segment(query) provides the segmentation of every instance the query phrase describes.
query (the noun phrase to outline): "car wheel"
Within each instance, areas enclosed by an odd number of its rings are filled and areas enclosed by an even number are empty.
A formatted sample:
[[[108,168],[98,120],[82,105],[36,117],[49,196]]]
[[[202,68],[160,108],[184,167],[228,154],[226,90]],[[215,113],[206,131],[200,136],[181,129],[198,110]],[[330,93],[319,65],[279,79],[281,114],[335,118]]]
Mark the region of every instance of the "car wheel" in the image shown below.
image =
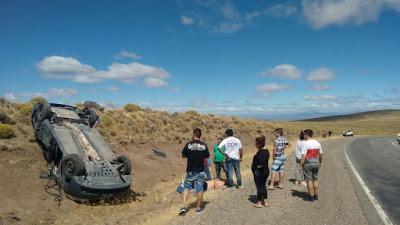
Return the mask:
[[[131,173],[131,162],[128,157],[124,156],[118,156],[116,160],[117,163],[121,164],[120,168],[119,166],[119,171],[121,175],[130,175]]]
[[[39,121],[44,121],[46,119],[50,119],[53,113],[51,110],[51,106],[48,104],[44,105],[42,106],[44,107],[42,107]]]
[[[62,161],[61,166],[62,170],[62,174],[66,179],[70,179],[74,176],[80,176],[85,174],[85,168],[83,160],[77,155],[75,154],[70,154],[72,155],[67,155]]]
[[[89,109],[89,118],[88,123],[89,121],[89,126],[92,127],[95,125],[99,118],[99,117],[94,109]]]

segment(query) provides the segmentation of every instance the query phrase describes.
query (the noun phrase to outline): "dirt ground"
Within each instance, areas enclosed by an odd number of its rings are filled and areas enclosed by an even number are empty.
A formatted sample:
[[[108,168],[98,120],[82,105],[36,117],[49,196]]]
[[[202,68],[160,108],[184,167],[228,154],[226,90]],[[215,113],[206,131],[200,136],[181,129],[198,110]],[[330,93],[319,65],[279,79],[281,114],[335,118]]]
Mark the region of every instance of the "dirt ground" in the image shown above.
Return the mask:
[[[10,139],[12,140],[0,140],[0,225],[13,224],[145,224],[153,224],[164,220],[159,217],[169,209],[175,211],[180,203],[180,195],[175,192],[177,186],[184,177],[186,162],[179,154],[184,144],[166,143],[158,143],[122,146],[117,143],[111,143],[111,147],[119,154],[127,155],[132,161],[133,167],[132,171],[133,179],[132,192],[143,192],[147,195],[139,197],[131,195],[111,203],[97,203],[87,204],[77,203],[64,197],[60,200],[58,187],[47,180],[39,178],[41,171],[46,169],[45,161],[37,144],[33,141],[28,144],[26,140]],[[166,158],[159,157],[153,153],[151,149],[159,149],[166,153]],[[245,140],[245,149],[251,149],[248,144]]]

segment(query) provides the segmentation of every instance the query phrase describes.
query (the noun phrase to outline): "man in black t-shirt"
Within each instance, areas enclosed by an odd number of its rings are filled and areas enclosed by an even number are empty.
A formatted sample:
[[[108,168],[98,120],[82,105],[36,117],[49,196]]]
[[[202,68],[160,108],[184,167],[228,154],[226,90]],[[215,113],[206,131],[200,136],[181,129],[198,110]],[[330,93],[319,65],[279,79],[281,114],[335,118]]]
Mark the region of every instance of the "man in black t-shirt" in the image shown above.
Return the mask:
[[[187,174],[184,182],[183,205],[179,212],[180,215],[184,215],[188,210],[188,203],[189,191],[194,188],[197,193],[197,204],[196,213],[200,213],[203,212],[202,204],[203,196],[203,191],[205,175],[204,168],[204,160],[210,156],[209,151],[207,145],[200,140],[202,134],[201,129],[197,128],[193,130],[193,140],[187,143],[182,151],[182,157],[187,159],[187,166],[186,170]]]

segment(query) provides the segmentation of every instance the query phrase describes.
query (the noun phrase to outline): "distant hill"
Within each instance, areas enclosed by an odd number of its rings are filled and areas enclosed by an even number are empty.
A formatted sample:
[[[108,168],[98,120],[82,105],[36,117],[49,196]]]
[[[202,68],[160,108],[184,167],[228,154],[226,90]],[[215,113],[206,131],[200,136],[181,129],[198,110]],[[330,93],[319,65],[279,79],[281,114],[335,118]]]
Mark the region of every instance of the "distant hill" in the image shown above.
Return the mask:
[[[330,116],[314,118],[301,120],[297,120],[297,121],[308,122],[328,122],[349,121],[400,121],[400,110],[377,110],[375,111],[370,111],[351,114]]]

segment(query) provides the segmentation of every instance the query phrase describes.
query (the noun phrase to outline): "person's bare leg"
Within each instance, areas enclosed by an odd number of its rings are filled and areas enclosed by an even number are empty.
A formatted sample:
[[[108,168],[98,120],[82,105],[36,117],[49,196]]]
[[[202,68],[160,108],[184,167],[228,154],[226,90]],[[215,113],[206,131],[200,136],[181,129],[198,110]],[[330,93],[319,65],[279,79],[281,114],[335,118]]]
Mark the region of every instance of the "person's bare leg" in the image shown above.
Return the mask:
[[[269,189],[273,189],[274,188],[275,178],[275,174],[276,173],[272,172],[271,177],[269,188]]]
[[[188,189],[184,189],[183,196],[183,206],[184,208],[188,208],[188,201],[189,195],[189,191]]]
[[[279,172],[279,178],[280,176],[279,183],[279,188],[281,188],[281,190],[284,186],[283,187],[284,183],[284,173],[283,172]]]
[[[315,180],[314,182],[313,180],[314,194],[314,195],[318,195],[319,184],[317,180]]]
[[[310,198],[311,197],[315,196],[314,195],[314,190],[313,181],[307,181],[307,187]]]
[[[197,192],[197,209],[201,208],[203,200],[203,192]]]

